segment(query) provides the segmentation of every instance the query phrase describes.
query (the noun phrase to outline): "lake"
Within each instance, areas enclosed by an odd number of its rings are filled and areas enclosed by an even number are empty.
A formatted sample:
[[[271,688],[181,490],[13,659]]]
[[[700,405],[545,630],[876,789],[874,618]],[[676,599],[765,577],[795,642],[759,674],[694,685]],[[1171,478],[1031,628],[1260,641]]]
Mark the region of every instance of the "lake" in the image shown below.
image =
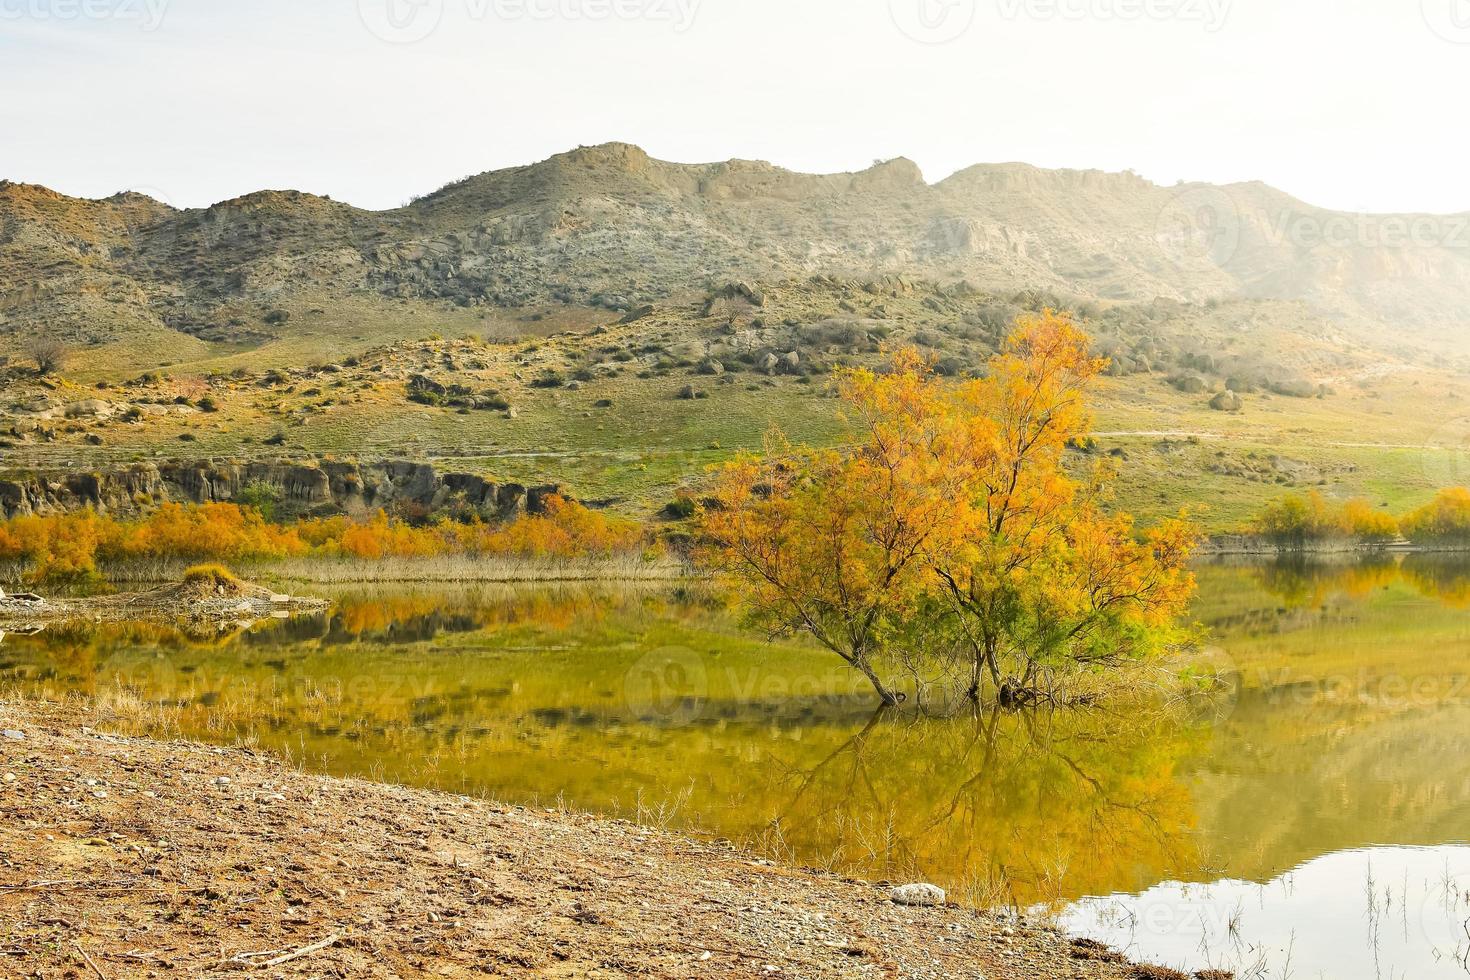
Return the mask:
[[[1209,632],[1207,660],[1230,680],[1223,691],[1181,703],[1136,702],[1080,711],[928,718],[915,711],[876,714],[868,685],[817,648],[750,636],[710,599],[666,585],[629,589],[376,589],[335,593],[330,614],[264,623],[241,633],[202,637],[142,624],[57,629],[0,642],[0,685],[43,696],[82,692],[118,705],[133,731],[259,745],[312,769],[403,782],[532,806],[578,808],[736,841],[776,859],[882,880],[934,880],[966,902],[1053,910],[1068,929],[1170,966],[1236,969],[1241,977],[1438,978],[1470,973],[1470,608],[1470,563],[1414,555],[1404,559],[1319,565],[1294,563],[1202,565],[1195,616]]]

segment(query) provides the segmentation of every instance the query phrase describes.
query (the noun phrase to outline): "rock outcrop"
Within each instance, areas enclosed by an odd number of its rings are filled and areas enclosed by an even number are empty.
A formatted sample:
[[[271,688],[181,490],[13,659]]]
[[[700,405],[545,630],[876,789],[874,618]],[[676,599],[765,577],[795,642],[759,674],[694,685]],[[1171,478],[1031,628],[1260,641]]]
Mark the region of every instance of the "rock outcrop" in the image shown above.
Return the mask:
[[[467,473],[440,473],[432,464],[402,460],[367,463],[296,461],[219,462],[203,460],[191,462],[145,463],[87,472],[0,474],[0,514],[7,518],[20,515],[65,512],[91,508],[101,513],[126,516],[165,502],[200,503],[235,501],[247,488],[270,488],[285,509],[303,513],[360,513],[409,505],[425,512],[453,505],[473,509],[488,519],[507,519],[524,512],[543,513],[551,496],[566,496],[559,486],[528,487]]]

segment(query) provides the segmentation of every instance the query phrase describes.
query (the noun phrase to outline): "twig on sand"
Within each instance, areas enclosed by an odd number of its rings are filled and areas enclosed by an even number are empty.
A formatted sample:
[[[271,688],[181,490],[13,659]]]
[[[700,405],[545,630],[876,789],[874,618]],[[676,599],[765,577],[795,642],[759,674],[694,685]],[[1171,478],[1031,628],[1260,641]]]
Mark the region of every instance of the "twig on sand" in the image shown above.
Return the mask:
[[[36,891],[75,888],[137,888],[137,883],[128,879],[112,879],[100,881],[76,880],[47,880],[12,886],[0,886],[0,896],[23,891]]]
[[[341,938],[341,934],[332,934],[323,940],[259,963],[250,963],[253,959],[276,951],[236,954],[231,961],[248,965],[254,968],[264,968],[277,966],[322,950],[336,944]]]
[[[77,951],[83,958],[86,963],[96,974],[102,980],[109,980],[107,975],[90,956],[85,949],[81,946],[80,942],[74,941],[73,945]]]

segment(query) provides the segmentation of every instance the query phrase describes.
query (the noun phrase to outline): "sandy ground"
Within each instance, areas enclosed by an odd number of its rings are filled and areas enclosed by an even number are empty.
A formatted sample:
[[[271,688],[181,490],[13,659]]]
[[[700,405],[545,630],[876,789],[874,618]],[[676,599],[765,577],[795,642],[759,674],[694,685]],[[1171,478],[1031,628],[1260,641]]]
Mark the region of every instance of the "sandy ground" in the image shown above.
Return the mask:
[[[895,905],[883,887],[770,864],[736,850],[630,824],[372,783],[306,774],[248,751],[108,735],[108,718],[89,707],[6,700],[0,708],[0,976],[97,978],[201,976],[242,972],[271,977],[911,977],[1078,978],[1170,975],[1128,966],[1106,952],[1076,945],[1044,926],[956,907],[914,908]]]

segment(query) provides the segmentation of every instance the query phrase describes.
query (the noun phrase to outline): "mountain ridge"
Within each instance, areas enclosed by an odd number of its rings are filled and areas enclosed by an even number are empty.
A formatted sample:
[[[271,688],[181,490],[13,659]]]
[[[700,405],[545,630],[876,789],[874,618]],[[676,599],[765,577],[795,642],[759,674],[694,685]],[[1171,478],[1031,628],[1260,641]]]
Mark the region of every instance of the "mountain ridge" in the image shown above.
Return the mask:
[[[621,312],[734,279],[775,280],[821,274],[868,276],[897,274],[999,290],[1043,289],[1100,302],[1253,300],[1299,302],[1362,333],[1455,343],[1470,307],[1470,219],[1463,215],[1357,215],[1314,207],[1263,183],[1158,185],[1132,172],[1040,168],[1026,163],[976,164],[929,184],[914,161],[901,157],[843,174],[805,174],[753,159],[686,165],[658,160],[631,143],[609,143],[565,151],[540,162],[469,176],[393,209],[372,211],[297,190],[260,190],[202,208],[178,209],[134,191],[95,200],[69,197],[39,185],[0,181],[0,346],[14,347],[41,330],[87,346],[152,344],[180,334],[215,342],[255,343],[289,329],[279,313],[370,304],[409,305],[425,317],[450,308],[517,313],[572,308]],[[1400,227],[1425,234],[1395,246],[1386,232]]]

